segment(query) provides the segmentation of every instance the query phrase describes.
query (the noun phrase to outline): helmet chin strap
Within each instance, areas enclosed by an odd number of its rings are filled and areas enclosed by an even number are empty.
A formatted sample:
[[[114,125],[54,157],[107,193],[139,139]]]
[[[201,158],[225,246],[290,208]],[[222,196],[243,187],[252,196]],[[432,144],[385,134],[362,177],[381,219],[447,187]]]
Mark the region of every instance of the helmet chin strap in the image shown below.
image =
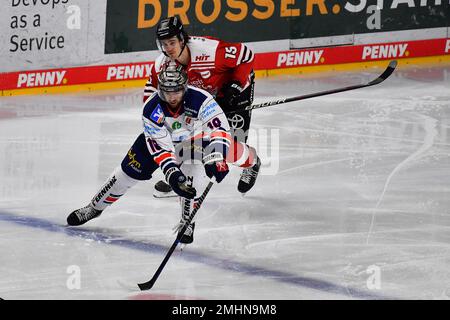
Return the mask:
[[[178,58],[181,56],[186,46],[186,43],[183,39],[183,45],[179,55]]]
[[[180,53],[176,59],[180,58],[184,51],[186,46],[186,43],[183,39],[183,45],[181,49]],[[170,57],[166,52],[165,50],[161,50],[165,56],[169,57],[170,59]]]

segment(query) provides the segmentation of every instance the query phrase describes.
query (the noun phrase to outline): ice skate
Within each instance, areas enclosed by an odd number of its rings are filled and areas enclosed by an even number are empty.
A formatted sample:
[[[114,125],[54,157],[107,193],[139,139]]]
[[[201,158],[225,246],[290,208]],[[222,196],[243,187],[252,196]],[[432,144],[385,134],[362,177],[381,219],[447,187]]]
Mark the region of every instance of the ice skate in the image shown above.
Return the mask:
[[[194,240],[194,236],[195,222],[190,224],[189,225],[183,235],[181,236],[180,243],[185,244],[189,244],[193,242]]]
[[[241,175],[238,185],[238,191],[243,194],[247,193],[254,185],[256,181],[260,169],[261,163],[259,157],[257,157],[257,161],[256,164],[251,167],[247,168],[244,169]]]
[[[74,211],[67,217],[67,221],[68,225],[73,226],[78,226],[83,224],[87,222],[92,219],[96,218],[101,215],[102,211],[101,210],[97,210],[93,208],[91,204],[88,205]]]
[[[180,239],[180,243],[183,244],[189,244],[193,242],[194,238],[193,236],[195,227],[195,222],[191,222]],[[177,233],[177,237],[181,236],[180,235],[181,230],[184,226],[186,219],[182,218],[179,223],[175,226],[173,230]]]
[[[171,186],[162,180],[161,180],[157,182],[154,187],[155,189],[153,193],[153,196],[156,198],[162,198],[177,197],[178,195],[172,190]]]

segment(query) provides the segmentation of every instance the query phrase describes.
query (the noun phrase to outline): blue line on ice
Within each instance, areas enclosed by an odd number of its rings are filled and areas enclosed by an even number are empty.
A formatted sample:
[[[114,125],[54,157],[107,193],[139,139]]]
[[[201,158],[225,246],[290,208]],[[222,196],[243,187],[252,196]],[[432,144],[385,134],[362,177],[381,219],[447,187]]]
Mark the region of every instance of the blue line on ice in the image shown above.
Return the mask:
[[[230,260],[228,259],[223,259],[199,253],[183,251],[183,254],[172,258],[179,258],[196,263],[201,263],[210,267],[216,268],[231,272],[236,272],[247,275],[264,277],[270,280],[329,293],[340,294],[351,298],[364,299],[395,299],[395,298],[382,295],[332,283],[332,282],[306,277],[299,276],[291,273],[264,268]],[[17,215],[5,212],[0,212],[0,221],[4,221],[26,227],[44,230],[49,232],[60,233],[75,237],[80,237],[111,245],[113,245],[160,255],[167,253],[168,245],[164,246],[131,239],[121,239],[116,235],[89,229],[77,227],[69,227],[46,220],[37,218]]]

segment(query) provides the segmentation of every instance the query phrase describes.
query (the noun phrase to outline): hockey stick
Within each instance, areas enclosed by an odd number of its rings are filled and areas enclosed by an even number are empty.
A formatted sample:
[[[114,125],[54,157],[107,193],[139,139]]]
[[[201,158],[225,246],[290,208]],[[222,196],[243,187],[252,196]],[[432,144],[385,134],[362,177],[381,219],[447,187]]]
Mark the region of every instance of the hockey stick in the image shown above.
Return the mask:
[[[157,270],[153,276],[149,281],[143,283],[139,283],[138,286],[140,290],[147,290],[151,289],[158,278],[169,259],[179,243],[183,235],[196,214],[207,195],[214,184],[214,180],[211,180],[208,184],[203,193],[200,197],[197,202],[197,206],[193,210],[180,232],[178,233],[177,237],[172,245],[168,251],[165,257]]]
[[[382,74],[375,79],[367,83],[340,88],[325,91],[309,94],[297,96],[289,98],[279,99],[258,104],[250,105],[243,109],[230,112],[231,113],[247,110],[247,111],[281,104],[312,98],[351,90],[367,87],[379,84],[388,78],[394,71],[397,65],[397,60],[391,60],[388,66]]]

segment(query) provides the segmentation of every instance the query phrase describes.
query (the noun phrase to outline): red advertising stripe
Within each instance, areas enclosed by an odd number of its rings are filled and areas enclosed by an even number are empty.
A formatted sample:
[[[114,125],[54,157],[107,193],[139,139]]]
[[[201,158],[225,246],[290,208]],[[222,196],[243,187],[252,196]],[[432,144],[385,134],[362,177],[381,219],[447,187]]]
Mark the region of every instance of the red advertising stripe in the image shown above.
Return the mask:
[[[125,64],[98,66],[93,66],[70,68],[43,70],[38,70],[19,72],[14,72],[1,74],[2,78],[2,82],[0,88],[2,90],[59,86],[84,84],[89,83],[139,79],[148,78],[152,67],[153,63],[132,63],[130,64]]]
[[[423,40],[363,45],[315,48],[277,52],[261,53],[255,55],[255,70],[265,70],[300,67],[352,63],[396,59],[446,55],[450,54],[450,39],[434,39],[430,40]],[[62,86],[129,80],[145,79],[149,77],[154,62],[136,63],[68,68],[5,73],[0,74],[0,90],[10,90],[28,88],[57,87]]]
[[[445,55],[450,53],[450,39],[436,39],[432,40],[426,40],[388,43],[352,46],[331,47],[295,50],[257,54],[255,61],[255,70],[286,68],[295,67],[317,65],[339,64],[359,62],[374,61],[390,59],[413,58],[431,56]]]

